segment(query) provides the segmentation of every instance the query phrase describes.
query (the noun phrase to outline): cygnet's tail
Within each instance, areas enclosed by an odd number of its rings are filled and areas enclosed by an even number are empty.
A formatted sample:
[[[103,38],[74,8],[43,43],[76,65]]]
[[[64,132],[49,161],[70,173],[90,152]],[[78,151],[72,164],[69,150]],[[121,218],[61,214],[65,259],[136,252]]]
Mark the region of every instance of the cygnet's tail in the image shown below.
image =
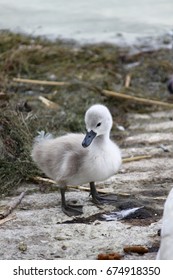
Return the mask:
[[[39,143],[45,140],[53,139],[53,135],[50,133],[45,133],[45,131],[41,130],[43,131],[39,131],[38,134],[39,135],[34,138],[34,143]]]

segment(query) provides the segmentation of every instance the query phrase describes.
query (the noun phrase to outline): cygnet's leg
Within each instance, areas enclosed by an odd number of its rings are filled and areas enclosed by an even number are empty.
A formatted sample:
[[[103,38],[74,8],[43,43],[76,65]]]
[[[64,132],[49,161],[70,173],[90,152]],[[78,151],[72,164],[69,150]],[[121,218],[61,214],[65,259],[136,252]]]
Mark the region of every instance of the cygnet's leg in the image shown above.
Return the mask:
[[[96,204],[109,203],[113,203],[117,202],[117,196],[113,194],[106,194],[100,195],[97,191],[95,185],[95,183],[94,182],[90,182],[90,193],[92,197],[94,203]]]
[[[83,207],[79,205],[69,205],[66,203],[65,194],[65,188],[61,188],[61,204],[62,210],[66,215],[71,216],[77,216],[83,214],[83,213],[82,209]]]

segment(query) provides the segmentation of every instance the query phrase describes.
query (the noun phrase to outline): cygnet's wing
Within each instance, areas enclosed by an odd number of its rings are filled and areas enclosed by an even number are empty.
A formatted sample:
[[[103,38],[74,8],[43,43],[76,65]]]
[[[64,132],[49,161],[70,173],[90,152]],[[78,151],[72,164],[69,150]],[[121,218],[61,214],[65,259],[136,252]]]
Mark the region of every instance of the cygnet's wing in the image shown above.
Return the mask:
[[[70,137],[70,142],[68,142],[69,139],[66,139],[67,141],[63,143],[63,157],[60,168],[60,172],[57,172],[57,174],[56,181],[70,183],[68,184],[72,184],[72,178],[76,177],[75,181],[78,181],[78,178],[80,171],[79,171],[83,165],[86,156],[88,152],[87,150],[82,147],[82,143],[81,140],[83,140],[84,136],[79,134],[73,134],[75,135],[69,134]]]
[[[173,187],[169,194],[165,203],[163,215],[162,227],[161,232],[161,242],[159,251],[157,255],[157,259],[164,260],[173,260]]]
[[[76,174],[77,174],[80,167],[83,161],[83,159],[87,152],[82,146],[82,143],[84,136],[83,134],[68,134],[64,136],[51,139],[45,139],[45,136],[43,141],[36,141],[33,147],[32,153],[32,157],[39,167],[46,175],[59,183],[66,183],[70,182],[70,178]]]

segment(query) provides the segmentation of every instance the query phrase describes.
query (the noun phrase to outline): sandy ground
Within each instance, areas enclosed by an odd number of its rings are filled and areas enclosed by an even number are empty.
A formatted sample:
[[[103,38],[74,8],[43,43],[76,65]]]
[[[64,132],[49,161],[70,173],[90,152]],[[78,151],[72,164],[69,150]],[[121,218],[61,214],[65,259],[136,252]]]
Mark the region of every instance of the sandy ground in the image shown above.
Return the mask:
[[[117,252],[123,255],[122,259],[155,259],[159,245],[160,239],[158,232],[161,226],[161,220],[164,202],[172,186],[173,154],[173,148],[172,144],[173,138],[173,122],[172,118],[173,114],[173,110],[158,112],[147,114],[129,114],[128,118],[130,123],[129,128],[122,132],[126,135],[125,140],[121,148],[123,157],[131,157],[141,155],[150,155],[152,158],[123,163],[120,172],[104,183],[99,184],[99,188],[115,193],[117,196],[117,201],[116,205],[107,205],[98,207],[93,204],[88,192],[79,190],[75,190],[69,189],[67,197],[71,201],[84,205],[84,213],[82,217],[76,219],[68,217],[62,213],[60,206],[60,192],[48,187],[44,193],[38,185],[23,185],[15,191],[15,197],[7,197],[0,201],[0,212],[3,212],[6,206],[24,190],[28,191],[18,207],[8,216],[14,219],[0,225],[0,242],[1,246],[0,255],[0,259],[97,259],[98,254]],[[102,213],[108,213],[113,210],[117,211],[138,206],[145,206],[128,219],[112,221],[106,221],[102,219]],[[128,254],[123,252],[123,248],[128,245],[145,245],[149,249],[148,253],[141,255],[134,253]]]

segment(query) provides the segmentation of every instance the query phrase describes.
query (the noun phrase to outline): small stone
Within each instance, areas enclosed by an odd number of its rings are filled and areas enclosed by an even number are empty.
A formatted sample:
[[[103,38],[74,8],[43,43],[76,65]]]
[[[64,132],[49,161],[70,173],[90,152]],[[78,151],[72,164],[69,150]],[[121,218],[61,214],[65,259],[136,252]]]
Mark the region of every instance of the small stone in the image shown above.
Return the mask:
[[[65,246],[64,244],[61,248],[63,249],[61,250],[66,250],[67,248],[66,244]]]
[[[27,249],[27,244],[24,242],[20,242],[18,246],[18,248],[21,252],[25,252]]]

